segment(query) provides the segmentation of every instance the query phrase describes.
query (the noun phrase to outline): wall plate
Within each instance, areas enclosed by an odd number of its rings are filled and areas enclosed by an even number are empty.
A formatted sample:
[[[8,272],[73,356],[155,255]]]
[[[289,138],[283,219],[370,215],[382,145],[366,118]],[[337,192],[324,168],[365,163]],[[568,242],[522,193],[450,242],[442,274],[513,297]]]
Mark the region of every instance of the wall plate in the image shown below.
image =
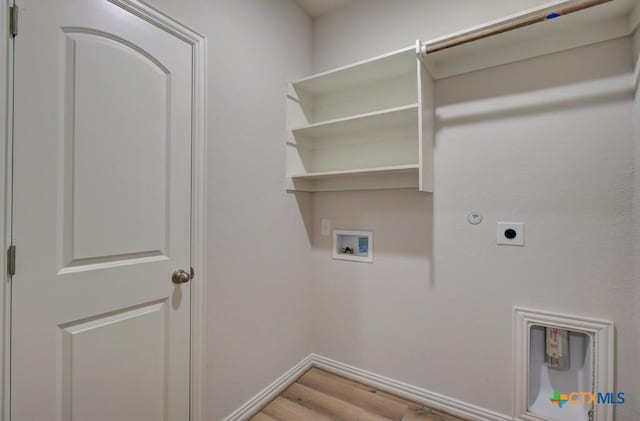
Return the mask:
[[[507,222],[497,222],[497,245],[524,246],[524,223],[519,222],[515,223]]]
[[[322,218],[321,221],[321,235],[324,236],[329,236],[331,232],[330,227],[331,227],[330,220],[325,218]]]

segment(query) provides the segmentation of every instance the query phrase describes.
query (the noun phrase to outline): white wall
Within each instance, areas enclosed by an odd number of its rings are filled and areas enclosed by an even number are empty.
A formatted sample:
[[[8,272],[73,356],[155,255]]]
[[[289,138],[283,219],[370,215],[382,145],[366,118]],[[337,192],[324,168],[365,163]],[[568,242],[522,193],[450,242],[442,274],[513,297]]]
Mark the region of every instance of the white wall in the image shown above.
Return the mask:
[[[208,186],[207,373],[207,420],[220,420],[312,351],[310,324],[310,242],[301,214],[310,211],[309,196],[300,195],[298,205],[295,196],[285,194],[283,181],[285,164],[284,140],[285,120],[284,104],[285,82],[308,74],[310,69],[311,21],[291,0],[150,0],[151,4],[206,36],[208,44]]]
[[[313,241],[316,350],[323,355],[505,414],[511,414],[512,378],[512,309],[514,305],[613,319],[617,329],[617,389],[632,395],[632,319],[633,289],[631,245],[632,139],[631,40],[621,39],[438,81],[435,92],[438,111],[435,163],[435,192],[433,196],[408,190],[343,193],[316,193],[313,198]],[[416,38],[429,38],[540,3],[532,1],[454,2],[439,0],[361,0],[343,9],[314,21],[314,71],[323,70],[412,44]],[[334,228],[374,230],[375,234],[375,262],[371,264],[331,261],[329,237],[319,236],[320,218],[330,218]],[[525,248],[495,246],[497,220],[526,222]],[[475,228],[465,222],[466,212],[477,209],[484,213],[484,222]],[[618,420],[631,420],[632,405],[618,407]]]
[[[314,73],[411,45],[419,38],[429,39],[541,5],[549,2],[549,0],[494,0],[488,1],[466,0],[358,0],[346,7],[320,17],[314,20],[313,46],[313,61]]]

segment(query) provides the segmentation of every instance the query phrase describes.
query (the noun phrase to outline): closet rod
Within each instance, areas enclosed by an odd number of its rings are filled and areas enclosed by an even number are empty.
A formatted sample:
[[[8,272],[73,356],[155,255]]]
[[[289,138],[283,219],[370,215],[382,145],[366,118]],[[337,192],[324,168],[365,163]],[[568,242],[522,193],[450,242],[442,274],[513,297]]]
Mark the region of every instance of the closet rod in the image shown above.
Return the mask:
[[[427,54],[432,53],[492,36],[552,19],[575,12],[593,7],[614,0],[579,0],[568,2],[564,4],[546,8],[492,25],[456,35],[450,38],[424,45],[422,52]]]

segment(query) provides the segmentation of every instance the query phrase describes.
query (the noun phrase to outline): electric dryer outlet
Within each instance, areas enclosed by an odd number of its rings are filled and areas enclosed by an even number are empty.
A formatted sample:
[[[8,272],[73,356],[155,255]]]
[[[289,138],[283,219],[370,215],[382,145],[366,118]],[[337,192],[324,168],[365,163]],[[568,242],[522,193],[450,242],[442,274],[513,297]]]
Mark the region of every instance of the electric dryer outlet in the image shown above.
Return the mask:
[[[520,222],[497,222],[497,245],[524,246],[525,233],[524,232],[524,223]]]

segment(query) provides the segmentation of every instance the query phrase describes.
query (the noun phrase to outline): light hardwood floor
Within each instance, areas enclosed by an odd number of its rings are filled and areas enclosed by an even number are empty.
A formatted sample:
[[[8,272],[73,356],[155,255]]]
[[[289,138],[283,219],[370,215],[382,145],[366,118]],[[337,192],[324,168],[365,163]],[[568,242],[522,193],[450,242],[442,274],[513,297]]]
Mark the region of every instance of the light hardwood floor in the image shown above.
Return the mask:
[[[253,421],[329,421],[334,420],[357,421],[386,421],[390,420],[407,421],[457,421],[464,420],[441,411],[426,407],[421,405],[333,374],[317,368],[312,368],[302,376],[252,418]]]

